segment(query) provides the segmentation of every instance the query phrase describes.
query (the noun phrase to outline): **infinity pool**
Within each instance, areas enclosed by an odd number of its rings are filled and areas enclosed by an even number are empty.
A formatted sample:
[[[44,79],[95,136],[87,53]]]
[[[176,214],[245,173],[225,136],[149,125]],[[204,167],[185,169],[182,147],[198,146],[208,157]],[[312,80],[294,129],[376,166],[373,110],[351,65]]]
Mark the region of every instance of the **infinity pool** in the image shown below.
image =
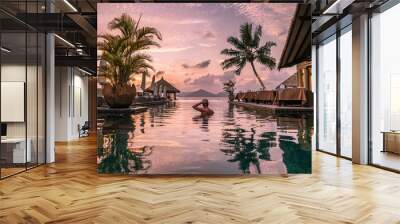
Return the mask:
[[[209,98],[210,106],[216,114],[208,118],[199,117],[199,112],[192,109],[192,105],[200,101],[200,98],[180,98],[175,102],[162,106],[152,107],[145,113],[123,117],[107,117],[100,126],[98,136],[98,173],[160,174],[268,174],[311,173],[311,138],[313,130],[313,123],[312,114],[276,115],[264,111],[229,105],[225,98]]]

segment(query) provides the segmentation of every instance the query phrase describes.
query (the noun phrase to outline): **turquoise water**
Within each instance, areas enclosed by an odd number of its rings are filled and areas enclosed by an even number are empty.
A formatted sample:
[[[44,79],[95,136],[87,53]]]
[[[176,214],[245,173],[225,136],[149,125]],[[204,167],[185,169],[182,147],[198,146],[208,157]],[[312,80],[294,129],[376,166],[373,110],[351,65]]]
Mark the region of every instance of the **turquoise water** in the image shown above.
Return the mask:
[[[201,98],[180,98],[175,102],[161,106],[152,107],[145,113],[123,117],[110,117],[105,119],[98,132],[98,172],[104,173],[155,174],[268,174],[311,173],[311,138],[313,130],[313,121],[312,114],[277,115],[261,110],[256,110],[228,104],[225,98],[209,98],[210,106],[216,114],[208,118],[199,117],[199,112],[192,109],[192,105],[198,102]]]

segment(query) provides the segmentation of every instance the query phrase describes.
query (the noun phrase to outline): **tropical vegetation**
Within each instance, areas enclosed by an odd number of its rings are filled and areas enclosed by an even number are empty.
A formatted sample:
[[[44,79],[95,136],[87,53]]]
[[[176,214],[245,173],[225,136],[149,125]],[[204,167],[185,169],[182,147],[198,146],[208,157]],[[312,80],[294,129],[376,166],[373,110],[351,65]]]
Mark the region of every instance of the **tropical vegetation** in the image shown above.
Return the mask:
[[[102,52],[101,57],[101,61],[99,69],[100,73],[106,78],[107,82],[108,88],[103,88],[105,91],[105,99],[108,104],[113,104],[117,107],[125,106],[129,106],[133,99],[136,93],[135,87],[132,82],[134,75],[142,74],[145,69],[155,70],[151,64],[152,60],[151,56],[142,51],[155,47],[161,47],[158,41],[162,40],[161,34],[155,27],[140,26],[140,17],[138,22],[126,14],[122,14],[121,16],[113,19],[108,25],[110,30],[115,32],[98,36],[101,40],[98,44],[98,49]],[[117,101],[125,99],[127,99],[121,104]],[[130,97],[120,97],[125,94]]]
[[[276,59],[271,56],[271,51],[272,47],[276,46],[276,43],[271,41],[266,41],[262,46],[261,44],[262,34],[263,36],[262,26],[258,25],[253,32],[253,24],[249,23],[245,23],[240,26],[240,37],[231,36],[227,38],[227,42],[231,44],[235,48],[228,48],[221,51],[221,54],[229,57],[222,62],[221,65],[224,70],[226,69],[235,68],[234,72],[239,76],[247,63],[250,63],[252,69],[262,88],[265,89],[265,86],[257,71],[255,65],[255,61],[265,66],[271,70],[276,67]]]
[[[228,81],[224,83],[223,84],[223,90],[228,93],[228,95],[229,101],[233,101],[234,99],[235,82],[231,80]]]
[[[124,116],[116,118],[118,117],[105,118],[103,129],[98,136],[98,147],[97,151],[98,163],[98,173],[145,173],[151,166],[151,161],[147,157],[153,152],[153,147],[149,146],[139,147],[133,147],[133,145],[129,145],[129,142],[132,142],[132,135],[131,133],[135,131],[135,124],[127,117]]]

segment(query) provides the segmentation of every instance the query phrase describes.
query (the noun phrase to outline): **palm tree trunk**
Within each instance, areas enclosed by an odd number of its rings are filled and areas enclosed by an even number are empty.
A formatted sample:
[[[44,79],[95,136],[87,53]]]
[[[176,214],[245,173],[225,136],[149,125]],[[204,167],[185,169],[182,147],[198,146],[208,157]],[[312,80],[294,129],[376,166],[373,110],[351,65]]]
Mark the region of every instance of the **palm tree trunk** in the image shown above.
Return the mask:
[[[263,82],[259,76],[255,68],[253,61],[250,62],[250,63],[254,73],[257,78],[259,82],[262,87],[263,90],[265,90],[265,86]]]

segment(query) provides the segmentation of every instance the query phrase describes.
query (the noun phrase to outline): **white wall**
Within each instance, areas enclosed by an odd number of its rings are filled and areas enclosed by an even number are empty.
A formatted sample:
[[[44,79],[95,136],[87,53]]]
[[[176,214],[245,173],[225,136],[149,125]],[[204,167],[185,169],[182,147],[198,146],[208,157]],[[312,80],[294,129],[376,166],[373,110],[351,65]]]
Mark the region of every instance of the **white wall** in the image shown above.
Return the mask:
[[[38,157],[40,163],[44,163],[44,153],[45,148],[44,135],[45,134],[44,127],[45,123],[44,116],[44,86],[42,68],[41,66],[36,67],[36,66],[15,63],[11,64],[3,64],[1,67],[2,82],[22,82],[26,83],[26,107],[22,106],[22,114],[26,111],[27,119],[26,121],[18,122],[7,122],[7,138],[25,138],[25,134],[29,140],[32,153],[32,161],[35,162]],[[1,108],[2,112],[13,113],[12,108]],[[6,95],[1,97],[7,97]]]
[[[78,125],[83,125],[85,121],[88,121],[88,78],[81,72],[78,69],[70,67],[56,67],[56,80],[55,87],[56,85],[55,98],[55,141],[69,141],[79,138]]]
[[[74,86],[73,91],[74,96],[72,96],[74,100],[74,102],[70,104],[74,105],[74,106],[71,111],[72,111],[72,116],[71,125],[72,129],[71,132],[72,138],[79,138],[78,125],[83,125],[88,119],[88,79],[86,76],[82,76],[82,73],[78,71],[80,73],[76,74],[77,70],[75,70],[74,80],[73,85]]]
[[[68,136],[69,131],[70,133],[69,126],[69,102],[68,104],[69,99],[69,95],[70,75],[69,68],[65,67],[56,67],[55,70],[55,128],[55,141],[67,141],[69,137]]]
[[[27,65],[29,66],[15,64],[6,64],[1,66],[1,81],[8,82],[26,82],[25,78],[26,74],[26,68],[28,73],[29,74],[36,73],[36,67]],[[25,122],[7,122],[7,137],[25,137]],[[36,108],[36,89],[31,88],[27,88],[28,91],[27,94],[28,99],[27,100],[28,103],[35,102],[35,105],[28,105]],[[28,113],[27,116],[28,122],[35,121],[35,124],[37,119],[36,114]],[[29,85],[36,85],[36,81],[32,83],[31,79]],[[7,108],[1,108],[1,110],[7,110]],[[32,125],[28,125],[28,128],[34,126]],[[36,129],[36,125],[34,128]]]

